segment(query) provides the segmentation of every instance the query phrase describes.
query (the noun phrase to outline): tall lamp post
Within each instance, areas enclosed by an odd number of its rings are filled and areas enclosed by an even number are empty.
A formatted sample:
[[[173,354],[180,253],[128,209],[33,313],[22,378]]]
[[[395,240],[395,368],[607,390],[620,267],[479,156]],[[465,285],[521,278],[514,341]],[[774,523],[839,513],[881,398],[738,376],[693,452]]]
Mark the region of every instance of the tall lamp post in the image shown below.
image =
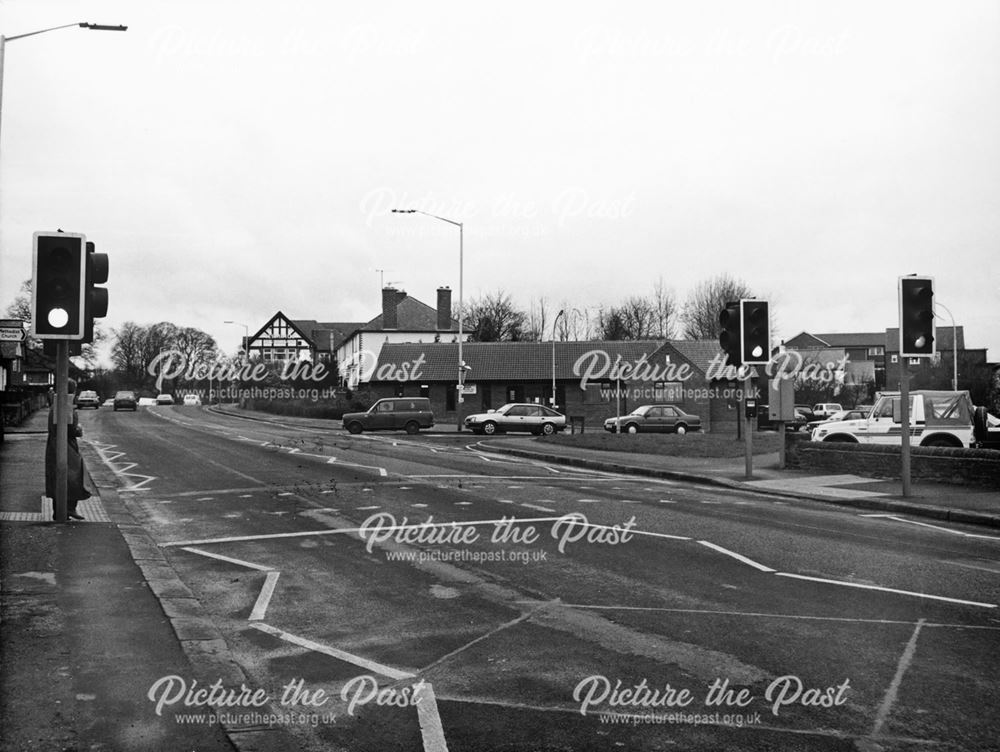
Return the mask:
[[[556,410],[556,363],[555,346],[557,325],[560,318],[565,315],[565,310],[561,309],[556,316],[553,323],[552,334],[552,379],[551,402],[551,407]]]
[[[958,388],[957,383],[958,383],[957,376],[958,372],[957,359],[957,351],[958,347],[957,336],[957,329],[954,317],[950,310],[946,306],[935,300],[935,305],[943,309],[949,316],[951,320],[953,336],[953,369],[952,390],[956,392]]]
[[[113,31],[126,31],[128,27],[121,25],[116,26],[97,24],[85,22],[78,22],[39,30],[22,34],[11,36],[6,36],[0,35],[0,123],[2,123],[2,99],[3,85],[4,55],[6,43],[12,41],[61,29],[76,27],[85,28],[90,30]]]
[[[392,213],[421,214],[447,223],[459,227],[459,279],[458,330],[458,376],[456,402],[457,431],[462,432],[462,405],[464,401],[464,378],[467,369],[463,357],[463,287],[464,265],[464,228],[463,223],[459,222],[416,209],[391,209]]]

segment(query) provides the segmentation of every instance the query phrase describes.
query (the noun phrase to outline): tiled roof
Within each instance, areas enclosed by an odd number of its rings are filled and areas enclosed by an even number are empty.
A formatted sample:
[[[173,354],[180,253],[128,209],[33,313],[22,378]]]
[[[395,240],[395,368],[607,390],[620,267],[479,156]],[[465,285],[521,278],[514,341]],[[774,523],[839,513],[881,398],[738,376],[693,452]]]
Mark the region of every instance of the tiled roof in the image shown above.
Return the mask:
[[[471,369],[466,378],[470,383],[484,378],[494,381],[548,380],[553,377],[553,344],[549,342],[492,342],[488,343],[467,343],[463,345],[462,358]],[[579,368],[586,369],[593,362],[591,370],[597,372],[606,363],[609,369],[617,360],[627,363],[634,363],[644,356],[654,366],[664,366],[667,355],[675,354],[669,344],[657,341],[591,341],[587,342],[555,342],[555,373],[557,380],[580,379],[581,373],[573,371],[580,358],[589,354],[593,360],[584,360]],[[420,360],[419,377],[430,381],[454,381],[457,375],[458,343],[386,343],[381,349],[376,372],[388,364],[399,366]]]
[[[837,348],[856,347],[880,347],[885,346],[885,332],[866,332],[864,333],[820,333],[812,335],[818,338],[831,347]]]
[[[421,331],[435,331],[437,327],[437,309],[409,296],[401,297],[397,307],[397,326],[394,331],[398,330]],[[354,328],[368,331],[384,331],[382,313],[368,322]],[[451,331],[457,331],[458,327],[457,320],[452,319]]]
[[[353,332],[364,325],[360,322],[319,322],[315,320],[292,320],[291,323],[313,342],[319,351],[328,352],[335,351],[349,336]]]

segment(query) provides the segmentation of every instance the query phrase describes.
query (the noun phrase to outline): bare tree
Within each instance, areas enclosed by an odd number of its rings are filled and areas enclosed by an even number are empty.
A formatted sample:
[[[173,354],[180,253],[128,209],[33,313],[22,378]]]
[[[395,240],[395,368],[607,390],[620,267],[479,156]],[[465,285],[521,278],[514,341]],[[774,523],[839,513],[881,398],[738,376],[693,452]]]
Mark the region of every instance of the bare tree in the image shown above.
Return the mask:
[[[675,330],[674,323],[677,313],[677,306],[675,297],[672,291],[666,287],[661,276],[654,285],[652,302],[655,318],[655,329],[654,336],[659,339],[673,339]]]
[[[520,341],[525,339],[527,314],[513,304],[510,295],[502,291],[498,291],[475,300],[466,305],[464,314],[471,340],[481,342],[504,341]]]
[[[735,279],[726,274],[722,274],[699,284],[685,301],[681,318],[683,322],[682,336],[688,339],[717,339],[720,332],[719,315],[727,302],[735,301],[752,296],[750,288],[744,281]]]
[[[524,339],[535,341],[541,341],[546,338],[548,303],[543,295],[537,301],[529,304],[529,309],[527,313],[526,324]]]

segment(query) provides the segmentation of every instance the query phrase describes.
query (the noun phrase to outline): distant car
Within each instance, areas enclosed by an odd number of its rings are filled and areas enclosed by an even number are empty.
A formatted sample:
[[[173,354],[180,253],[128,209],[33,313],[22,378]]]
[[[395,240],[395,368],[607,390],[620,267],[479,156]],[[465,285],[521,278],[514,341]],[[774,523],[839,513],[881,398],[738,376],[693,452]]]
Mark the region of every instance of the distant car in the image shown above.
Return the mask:
[[[786,421],[785,426],[785,431],[798,431],[807,425],[810,419],[811,412],[810,414],[808,414],[800,408],[793,409],[794,417],[791,421]]]
[[[188,406],[197,406],[202,404],[199,396],[195,394],[188,394],[183,396],[183,405]]]
[[[156,405],[156,399],[152,397],[140,397],[138,400],[138,406],[151,406]]]
[[[114,405],[114,399],[113,397],[105,400],[102,404],[103,407],[113,407]]]
[[[404,430],[408,433],[415,434],[422,428],[431,428],[435,424],[429,398],[423,397],[399,397],[380,399],[365,412],[345,413],[342,418],[344,428],[354,435],[363,431],[386,430]]]
[[[134,392],[130,391],[118,391],[113,399],[113,411],[124,410],[137,410],[138,402],[137,398]]]
[[[155,404],[158,405],[174,405],[174,400],[171,394],[161,394],[156,397]]]
[[[838,412],[841,412],[843,409],[842,405],[838,403],[817,403],[812,408],[812,416],[811,420],[819,420],[827,418]]]
[[[84,390],[79,393],[76,399],[76,404],[77,408],[82,409],[87,407],[91,407],[95,409],[99,409],[101,403],[98,394],[94,391]]]
[[[542,435],[550,435],[566,429],[566,416],[548,407],[532,403],[508,403],[497,409],[467,416],[464,421],[464,425],[475,433],[491,435],[501,432],[526,432]]]
[[[866,411],[854,409],[855,410],[841,410],[826,418],[820,419],[814,419],[805,424],[805,428],[807,432],[811,432],[822,423],[838,421],[844,421],[862,419],[866,418],[871,410]]]
[[[687,432],[701,430],[701,420],[699,416],[686,413],[676,406],[672,405],[641,405],[625,416],[608,418],[604,423],[605,430],[615,433],[620,425],[620,432],[627,433],[669,432],[683,435]]]

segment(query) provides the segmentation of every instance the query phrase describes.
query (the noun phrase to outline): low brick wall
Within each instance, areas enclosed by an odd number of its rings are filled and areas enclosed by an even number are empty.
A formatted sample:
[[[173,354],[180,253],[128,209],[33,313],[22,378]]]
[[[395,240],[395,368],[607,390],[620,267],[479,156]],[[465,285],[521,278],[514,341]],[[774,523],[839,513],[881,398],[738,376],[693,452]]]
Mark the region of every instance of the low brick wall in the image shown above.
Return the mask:
[[[806,470],[854,474],[871,477],[899,479],[901,474],[901,448],[897,446],[877,446],[848,443],[811,442],[806,436],[789,433],[786,437],[786,467]],[[1000,451],[973,449],[911,447],[911,478],[954,484],[989,488],[1000,490]]]

